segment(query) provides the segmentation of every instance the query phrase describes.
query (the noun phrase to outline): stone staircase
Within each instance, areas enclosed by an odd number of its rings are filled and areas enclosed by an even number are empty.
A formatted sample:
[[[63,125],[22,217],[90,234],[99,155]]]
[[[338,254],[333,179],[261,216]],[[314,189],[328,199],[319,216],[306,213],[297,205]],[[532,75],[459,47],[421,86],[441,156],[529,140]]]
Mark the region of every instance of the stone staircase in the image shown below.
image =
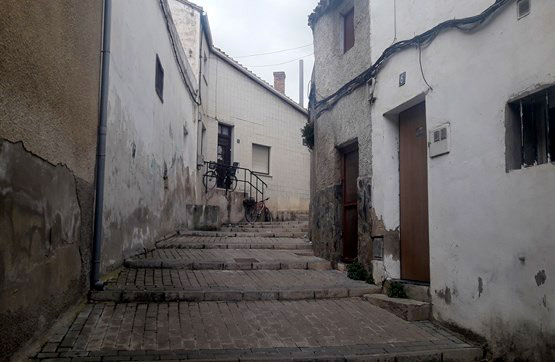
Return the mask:
[[[481,359],[482,351],[445,329],[428,321],[408,321],[375,306],[381,287],[348,279],[345,272],[332,269],[330,262],[314,256],[310,243],[304,236],[307,226],[305,220],[290,222],[262,223],[232,225],[215,232],[188,232],[158,242],[155,249],[129,259],[107,282],[105,290],[90,292],[90,301],[72,322],[53,331],[41,350],[33,357],[37,360],[90,361],[180,360],[201,361],[305,361],[404,360],[473,361]]]

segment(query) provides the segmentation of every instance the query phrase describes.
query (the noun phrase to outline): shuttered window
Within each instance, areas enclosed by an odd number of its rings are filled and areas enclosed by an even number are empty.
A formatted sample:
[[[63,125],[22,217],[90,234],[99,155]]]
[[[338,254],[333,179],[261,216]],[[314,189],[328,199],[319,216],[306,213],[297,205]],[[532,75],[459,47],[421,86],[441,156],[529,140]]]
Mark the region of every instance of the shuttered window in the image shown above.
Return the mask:
[[[354,17],[354,8],[349,11],[349,12],[345,14],[343,19],[344,23],[344,53],[345,53],[354,46],[355,40]]]
[[[270,168],[270,147],[254,144],[252,146],[252,171],[264,174],[269,174]]]

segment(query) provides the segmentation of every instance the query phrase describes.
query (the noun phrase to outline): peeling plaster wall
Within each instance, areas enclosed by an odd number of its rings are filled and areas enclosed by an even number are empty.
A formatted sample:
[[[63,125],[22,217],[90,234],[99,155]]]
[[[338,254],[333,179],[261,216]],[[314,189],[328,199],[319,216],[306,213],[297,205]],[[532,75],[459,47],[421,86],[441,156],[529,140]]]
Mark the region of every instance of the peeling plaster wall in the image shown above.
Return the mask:
[[[113,20],[110,78],[105,207],[104,212],[104,241],[102,253],[102,271],[108,271],[120,265],[123,259],[153,246],[155,241],[166,235],[175,233],[179,229],[187,227],[187,205],[195,202],[196,156],[196,120],[197,108],[180,75],[164,16],[159,1],[134,0],[131,7],[129,1],[113,1]],[[155,67],[157,54],[164,69],[163,103],[155,92]]]
[[[94,177],[98,105],[102,8],[102,0],[78,2],[4,0],[0,6],[0,111],[0,326],[0,361],[6,361],[19,349],[34,338],[40,337],[58,316],[85,294],[88,284],[94,191]]]
[[[200,51],[201,43],[200,30],[201,26],[200,17],[200,12],[190,6],[185,4],[178,0],[170,0],[169,3],[172,15],[176,28],[179,33],[181,43],[188,61],[197,80],[200,73]]]
[[[311,207],[310,220],[311,239],[317,255],[333,260],[338,260],[342,254],[342,153],[336,147],[357,139],[359,150],[358,207],[359,231],[359,260],[368,267],[372,260],[372,202],[371,187],[372,183],[371,154],[372,141],[371,134],[370,104],[367,90],[363,86],[344,98],[330,111],[323,114],[315,123],[315,145],[312,155]],[[317,91],[317,100],[329,95],[370,65],[370,40],[369,5],[367,0],[346,1],[323,15],[316,23],[313,29],[315,53],[315,65],[313,77]],[[342,37],[342,14],[354,7],[355,21],[355,46],[343,54]]]
[[[431,289],[434,317],[442,321],[455,324],[487,338],[494,355],[508,359],[553,360],[555,329],[553,268],[555,224],[555,165],[548,164],[507,172],[505,162],[505,114],[507,101],[520,92],[555,82],[555,42],[546,40],[554,31],[555,3],[533,0],[531,14],[517,21],[515,2],[511,2],[503,12],[482,29],[469,34],[456,31],[445,32],[422,52],[422,65],[425,75],[433,90],[429,91],[422,79],[417,48],[396,55],[381,69],[375,93],[377,100],[372,109],[372,141],[373,207],[388,230],[399,226],[398,131],[396,116],[384,117],[384,113],[402,109],[414,100],[425,99],[428,130],[447,122],[451,124],[451,153],[428,160],[431,275]],[[397,2],[397,40],[407,39],[447,19],[478,14],[491,2],[475,1],[401,1]],[[373,60],[378,57],[394,36],[392,3],[372,2],[371,12]],[[399,275],[398,263],[385,259],[390,274]],[[407,71],[407,84],[401,88],[398,84],[399,74]]]

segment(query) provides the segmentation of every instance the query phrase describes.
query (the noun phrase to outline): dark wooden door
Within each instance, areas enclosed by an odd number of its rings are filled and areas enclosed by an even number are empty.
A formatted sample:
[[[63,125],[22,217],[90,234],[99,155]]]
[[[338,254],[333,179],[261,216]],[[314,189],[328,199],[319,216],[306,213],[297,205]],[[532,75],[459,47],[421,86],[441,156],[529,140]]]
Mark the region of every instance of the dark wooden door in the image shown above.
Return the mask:
[[[218,127],[218,134],[217,157],[217,163],[225,167],[218,167],[217,171],[218,175],[217,180],[217,187],[221,188],[225,188],[225,176],[228,170],[226,166],[231,166],[231,127],[225,125],[219,124]]]
[[[427,149],[427,138],[425,104],[424,102],[400,114],[399,118],[400,126],[400,213],[401,253],[401,275],[402,279],[425,282],[429,282],[430,278],[428,212]]]
[[[351,261],[357,257],[358,253],[358,234],[357,193],[357,182],[359,166],[359,158],[358,149],[344,153],[343,162],[343,259],[346,261]]]

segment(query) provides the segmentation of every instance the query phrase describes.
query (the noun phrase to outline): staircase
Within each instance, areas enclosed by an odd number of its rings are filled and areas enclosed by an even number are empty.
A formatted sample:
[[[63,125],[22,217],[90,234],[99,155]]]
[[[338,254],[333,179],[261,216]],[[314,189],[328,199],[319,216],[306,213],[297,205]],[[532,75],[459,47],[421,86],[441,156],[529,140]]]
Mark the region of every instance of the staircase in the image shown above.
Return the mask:
[[[314,256],[310,243],[304,236],[308,224],[302,221],[231,225],[218,232],[189,232],[158,242],[155,249],[127,260],[122,268],[107,281],[105,290],[90,292],[90,302],[71,323],[55,331],[34,358],[38,360],[54,358],[70,362],[81,360],[102,361],[115,360],[272,361],[431,360],[473,361],[481,359],[481,350],[464,342],[461,338],[428,321],[408,322],[364,300],[381,292],[381,287],[348,279],[345,272],[332,269],[330,262]]]

